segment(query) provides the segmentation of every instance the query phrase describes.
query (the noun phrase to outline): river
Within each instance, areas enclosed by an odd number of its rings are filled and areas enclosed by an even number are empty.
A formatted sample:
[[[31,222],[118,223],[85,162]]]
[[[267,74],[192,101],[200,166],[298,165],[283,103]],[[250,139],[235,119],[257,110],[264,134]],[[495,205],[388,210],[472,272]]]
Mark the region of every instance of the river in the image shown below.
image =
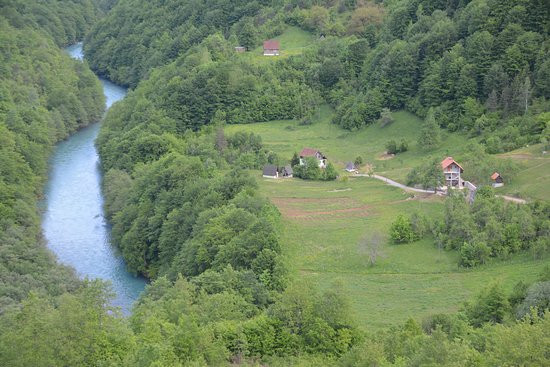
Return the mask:
[[[100,129],[100,123],[94,123],[76,133],[66,140],[58,144],[51,158],[48,182],[45,189],[44,210],[42,228],[49,247],[56,255],[59,261],[75,268],[80,277],[100,278],[111,282],[115,297],[112,304],[120,307],[125,315],[129,314],[132,305],[144,288],[146,283],[145,279],[131,275],[127,270],[124,260],[110,242],[110,229],[103,212],[103,199],[101,191],[101,173],[99,165],[99,158],[94,142]],[[101,79],[108,108],[126,95],[127,90],[106,80]],[[74,58],[82,60],[83,56],[81,43],[67,47],[66,51]]]

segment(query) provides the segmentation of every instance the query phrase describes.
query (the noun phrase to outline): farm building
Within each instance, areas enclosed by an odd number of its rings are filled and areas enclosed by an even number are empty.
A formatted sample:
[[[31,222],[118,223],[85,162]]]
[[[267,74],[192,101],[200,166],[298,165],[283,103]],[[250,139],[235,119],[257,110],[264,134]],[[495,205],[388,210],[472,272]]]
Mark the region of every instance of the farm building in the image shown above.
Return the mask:
[[[280,173],[281,177],[286,178],[292,178],[293,176],[293,170],[291,166],[289,165],[288,165],[284,167],[280,170]]]
[[[441,162],[441,166],[445,176],[445,186],[448,188],[455,188],[462,189],[464,186],[464,182],[461,177],[461,173],[463,173],[463,168],[451,157],[447,157]]]
[[[268,40],[263,42],[263,55],[266,56],[276,56],[280,55],[280,45],[279,41],[275,40]]]
[[[504,184],[502,177],[499,173],[495,172],[491,177],[492,182],[492,186],[496,188],[497,187],[502,187]]]
[[[239,53],[243,53],[246,52],[246,47],[241,46],[237,46],[236,48],[235,46],[235,52]]]
[[[354,163],[352,162],[348,162],[346,165],[345,169],[347,172],[354,173],[358,173],[358,171]]]
[[[276,165],[269,164],[264,167],[262,175],[266,178],[271,178],[275,179],[280,178],[292,178],[293,176],[293,171],[291,166],[289,165],[282,167],[278,168]]]
[[[266,165],[263,169],[263,177],[270,178],[277,178],[279,177],[279,173],[277,167],[277,166],[269,164],[270,165]]]
[[[321,168],[325,168],[326,166],[327,160],[326,156],[325,156],[318,150],[310,148],[304,148],[300,153],[300,165],[304,165],[305,163],[305,158],[309,157],[313,157],[319,161],[319,167]]]

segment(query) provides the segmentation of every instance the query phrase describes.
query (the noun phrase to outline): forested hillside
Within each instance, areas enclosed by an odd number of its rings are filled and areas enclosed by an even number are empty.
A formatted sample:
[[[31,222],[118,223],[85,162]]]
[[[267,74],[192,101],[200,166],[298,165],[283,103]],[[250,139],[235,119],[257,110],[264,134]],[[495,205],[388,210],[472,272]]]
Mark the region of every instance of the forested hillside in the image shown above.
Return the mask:
[[[47,172],[47,161],[54,144],[79,128],[99,119],[104,111],[104,99],[99,82],[86,65],[72,60],[56,46],[56,42],[63,44],[74,40],[90,26],[97,13],[91,2],[74,3],[67,19],[64,12],[56,13],[61,7],[49,7],[57,1],[38,3],[20,1],[3,2],[0,12],[0,114],[0,173],[0,313],[22,300],[32,291],[43,294],[58,295],[79,286],[70,269],[56,264],[51,254],[46,250],[42,239],[37,204]],[[47,29],[40,28],[41,19],[47,23]],[[52,19],[63,20],[63,24],[50,21]],[[71,23],[68,19],[82,19]],[[51,38],[54,33],[60,38]],[[52,18],[41,18],[45,14]]]
[[[153,79],[179,84],[173,71],[180,70],[179,78],[187,79],[189,66],[209,60],[216,62],[225,61],[234,46],[245,45],[251,49],[265,39],[281,33],[289,23],[328,37],[319,41],[303,55],[274,68],[275,72],[261,71],[261,75],[274,75],[285,88],[283,81],[301,85],[302,99],[299,103],[307,110],[318,101],[311,99],[309,89],[316,91],[338,110],[334,122],[348,129],[358,129],[377,120],[383,108],[406,109],[423,117],[431,107],[438,125],[452,131],[466,132],[472,136],[480,136],[490,154],[500,152],[548,139],[548,106],[550,71],[548,34],[550,17],[548,8],[542,0],[522,1],[477,0],[469,2],[438,2],[415,0],[383,3],[344,1],[322,1],[309,3],[289,1],[254,2],[180,2],[175,1],[165,4],[133,0],[121,2],[89,35],[86,48],[93,69],[122,83],[135,86],[138,80],[148,76],[153,67],[166,64],[183,54],[194,53],[192,61],[178,63],[170,74],[155,75]],[[233,86],[242,90],[241,97],[249,103],[258,98],[257,93],[271,98],[271,88],[265,89],[259,81],[233,79]],[[205,86],[207,95],[198,101],[176,101],[195,108],[215,110],[220,102],[219,92]],[[242,74],[242,62],[234,61],[217,66],[248,77],[255,74],[251,69]],[[249,121],[229,113],[235,107],[223,105],[229,123]],[[276,116],[250,116],[250,120],[262,121],[282,117]],[[191,51],[198,43],[207,48],[209,53]],[[217,67],[210,65],[201,70],[203,75]],[[171,98],[177,98],[177,90],[168,89]],[[256,87],[255,93],[246,96],[251,85]],[[164,98],[171,109],[175,100]],[[177,117],[186,120],[186,110]],[[211,115],[201,116],[204,123]]]

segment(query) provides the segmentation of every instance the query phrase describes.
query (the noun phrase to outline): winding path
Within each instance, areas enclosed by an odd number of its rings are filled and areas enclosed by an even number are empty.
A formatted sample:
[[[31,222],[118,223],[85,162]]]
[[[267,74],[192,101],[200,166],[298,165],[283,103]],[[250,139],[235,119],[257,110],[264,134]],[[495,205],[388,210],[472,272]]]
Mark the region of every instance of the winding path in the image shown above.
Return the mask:
[[[444,193],[440,191],[436,192],[432,190],[428,190],[420,189],[404,185],[386,177],[374,174],[373,175],[363,174],[357,174],[351,177],[371,177],[383,181],[388,184],[392,186],[400,188],[406,191],[409,191],[423,193],[441,195]],[[505,195],[495,195],[507,201],[513,202],[519,204],[527,204],[526,200]]]

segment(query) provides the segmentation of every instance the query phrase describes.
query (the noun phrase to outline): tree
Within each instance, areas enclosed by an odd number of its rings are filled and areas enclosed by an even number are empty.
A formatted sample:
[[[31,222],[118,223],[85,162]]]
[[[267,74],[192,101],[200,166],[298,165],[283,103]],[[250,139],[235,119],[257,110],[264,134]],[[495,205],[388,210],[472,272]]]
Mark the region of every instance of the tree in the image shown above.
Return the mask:
[[[486,323],[501,323],[508,317],[510,309],[509,303],[504,291],[500,285],[496,283],[488,286],[481,291],[476,298],[473,304],[466,305],[466,313],[470,322],[474,326],[479,327]]]
[[[355,167],[357,168],[363,165],[364,163],[363,158],[361,156],[357,156],[354,161]]]
[[[434,148],[438,146],[440,142],[440,128],[435,119],[435,113],[433,108],[430,108],[421,129],[420,135],[418,139],[418,144],[421,149],[429,150]]]
[[[519,306],[516,314],[519,319],[525,316],[530,314],[532,309],[535,309],[541,318],[550,308],[550,280],[545,282],[539,282],[535,283],[528,288],[526,294],[525,298]]]
[[[395,141],[396,140],[389,140],[386,144],[386,153],[389,154],[394,154],[398,153],[398,149],[397,144]]]
[[[394,122],[394,119],[391,112],[389,108],[383,108],[381,112],[380,123],[381,127],[384,127]]]
[[[445,179],[443,171],[442,171],[440,163],[438,159],[433,159],[431,163],[424,168],[421,173],[421,183],[424,189],[433,189],[436,193],[438,188],[442,186]]]
[[[329,162],[325,168],[323,172],[323,180],[328,181],[335,180],[338,176],[338,174],[333,164]]]
[[[298,165],[294,171],[294,175],[302,179],[317,180],[322,178],[323,174],[322,170],[319,166],[319,162],[316,158],[312,157],[305,157],[303,165]]]
[[[409,219],[402,215],[398,215],[396,219],[392,224],[390,228],[390,237],[393,243],[398,244],[408,243],[413,241],[415,236]]]
[[[359,241],[358,248],[358,252],[361,254],[367,255],[371,266],[374,266],[379,258],[384,256],[384,253],[382,249],[384,241],[382,234],[378,232],[374,232],[372,235],[368,235],[364,237]]]
[[[297,153],[295,151],[290,161],[290,163],[292,167],[296,166],[300,164],[300,159]]]

